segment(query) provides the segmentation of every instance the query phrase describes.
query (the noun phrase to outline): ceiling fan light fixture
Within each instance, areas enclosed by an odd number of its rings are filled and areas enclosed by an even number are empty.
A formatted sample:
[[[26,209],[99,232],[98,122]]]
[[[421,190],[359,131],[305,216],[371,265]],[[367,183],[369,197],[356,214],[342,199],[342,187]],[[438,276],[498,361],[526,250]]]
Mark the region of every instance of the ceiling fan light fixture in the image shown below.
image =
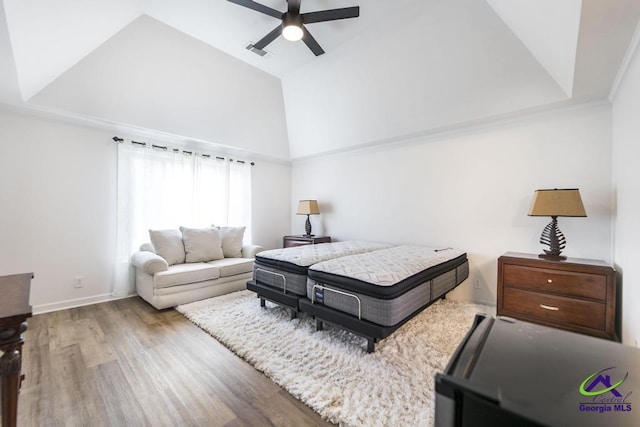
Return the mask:
[[[290,41],[297,41],[302,40],[303,34],[302,28],[295,24],[290,24],[282,28],[282,34],[284,38]]]
[[[282,34],[284,38],[290,41],[298,41],[303,38],[302,21],[300,14],[290,14],[288,13],[284,15],[282,25]]]

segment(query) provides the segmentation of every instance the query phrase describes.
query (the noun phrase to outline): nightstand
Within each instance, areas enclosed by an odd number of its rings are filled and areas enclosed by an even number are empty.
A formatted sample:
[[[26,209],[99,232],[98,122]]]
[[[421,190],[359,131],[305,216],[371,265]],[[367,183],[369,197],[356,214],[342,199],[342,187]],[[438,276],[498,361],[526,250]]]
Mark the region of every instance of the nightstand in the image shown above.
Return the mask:
[[[562,261],[547,260],[531,254],[513,253],[509,252],[498,258],[497,314],[522,320],[603,338],[619,341],[616,331],[616,287],[615,270],[603,261],[573,258]]]
[[[283,236],[283,246],[284,248],[296,246],[313,244],[324,243],[331,243],[331,237],[327,236],[315,236],[293,235],[291,236]]]

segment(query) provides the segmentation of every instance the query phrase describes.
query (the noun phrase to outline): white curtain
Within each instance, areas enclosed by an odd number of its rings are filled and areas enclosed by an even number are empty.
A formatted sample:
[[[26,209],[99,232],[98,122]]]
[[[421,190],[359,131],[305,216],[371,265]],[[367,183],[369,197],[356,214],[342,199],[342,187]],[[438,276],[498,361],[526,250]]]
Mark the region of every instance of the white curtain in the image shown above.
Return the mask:
[[[245,163],[209,156],[170,149],[164,150],[138,144],[120,143],[118,149],[117,217],[116,260],[113,288],[113,296],[125,296],[134,293],[134,273],[130,263],[130,257],[144,243],[149,241],[148,229],[175,229],[181,226],[194,227],[215,226],[246,226],[245,241],[250,243],[251,233],[251,166]]]

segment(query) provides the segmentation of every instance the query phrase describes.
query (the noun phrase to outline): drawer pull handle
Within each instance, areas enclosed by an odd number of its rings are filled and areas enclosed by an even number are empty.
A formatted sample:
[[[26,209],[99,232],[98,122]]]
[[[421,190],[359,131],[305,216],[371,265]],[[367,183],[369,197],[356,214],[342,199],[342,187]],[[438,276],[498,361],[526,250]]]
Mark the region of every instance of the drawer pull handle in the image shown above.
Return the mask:
[[[540,307],[546,310],[555,311],[559,311],[559,309],[558,307],[550,306],[542,304],[540,304]]]
[[[553,283],[553,280],[552,279],[548,279],[547,281],[549,284]]]

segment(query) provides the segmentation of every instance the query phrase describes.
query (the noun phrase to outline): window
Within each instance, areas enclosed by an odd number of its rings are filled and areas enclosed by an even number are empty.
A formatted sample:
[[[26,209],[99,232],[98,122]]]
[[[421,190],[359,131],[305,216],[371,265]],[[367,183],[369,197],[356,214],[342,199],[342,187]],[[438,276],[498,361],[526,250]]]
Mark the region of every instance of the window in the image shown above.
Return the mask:
[[[175,229],[181,226],[195,227],[215,225],[220,226],[246,226],[245,239],[248,243],[251,238],[251,165],[224,158],[182,150],[137,143],[119,143],[118,147],[117,230],[116,266],[113,289],[113,295],[124,296],[133,292],[133,284],[130,257],[142,243],[149,241],[148,229]]]

